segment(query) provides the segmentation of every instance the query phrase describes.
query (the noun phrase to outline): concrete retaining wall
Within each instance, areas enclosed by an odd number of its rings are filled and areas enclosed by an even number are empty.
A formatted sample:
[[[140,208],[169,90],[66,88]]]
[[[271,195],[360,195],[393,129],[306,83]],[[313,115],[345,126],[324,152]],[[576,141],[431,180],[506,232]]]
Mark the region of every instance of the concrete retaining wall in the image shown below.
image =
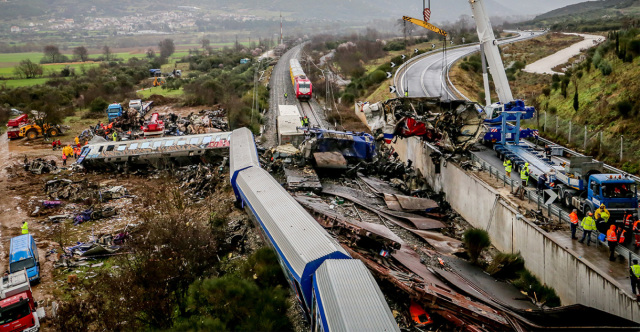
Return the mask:
[[[580,303],[635,321],[640,321],[640,305],[630,296],[623,292],[617,282],[598,270],[590,263],[582,260],[575,252],[564,248],[546,235],[544,231],[520,215],[512,202],[472,173],[464,171],[456,165],[442,161],[440,174],[436,174],[434,165],[430,157],[432,150],[416,138],[399,140],[393,145],[403,161],[412,160],[416,168],[420,170],[434,190],[444,192],[453,209],[476,228],[488,229],[493,245],[502,252],[515,253],[520,252],[526,263],[526,267],[545,284],[554,288],[564,305]],[[490,212],[496,207],[492,219]],[[498,204],[494,203],[499,196]]]

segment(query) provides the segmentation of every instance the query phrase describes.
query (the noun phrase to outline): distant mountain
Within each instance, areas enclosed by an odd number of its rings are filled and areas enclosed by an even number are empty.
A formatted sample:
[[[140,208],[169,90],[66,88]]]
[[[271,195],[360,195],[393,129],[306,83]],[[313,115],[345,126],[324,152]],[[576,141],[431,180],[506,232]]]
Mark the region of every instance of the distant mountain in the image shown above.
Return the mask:
[[[537,16],[532,20],[523,24],[544,24],[550,26],[556,24],[563,26],[576,22],[584,25],[588,22],[592,22],[599,21],[612,23],[619,22],[619,18],[626,17],[638,17],[640,14],[640,0],[602,0],[600,1],[591,1],[583,2],[559,8]]]
[[[173,0],[158,1],[153,0],[112,0],[108,1],[94,0],[9,0],[0,2],[0,18],[29,18],[54,15],[72,17],[103,15],[108,16],[128,15],[134,12],[141,12],[161,10],[175,10],[179,6],[194,6],[207,10],[248,15],[262,15],[266,12],[273,13],[284,12],[287,16],[306,19],[362,21],[366,23],[373,18],[399,18],[404,15],[416,17],[422,17],[422,2],[414,0],[325,0],[321,1],[307,0],[273,0],[269,1],[249,0]],[[578,2],[580,0],[547,0],[525,1],[503,0],[485,0],[488,12],[494,17],[521,16],[529,16],[566,5]],[[471,15],[468,0],[433,0],[432,5],[432,22],[456,21],[461,15]]]

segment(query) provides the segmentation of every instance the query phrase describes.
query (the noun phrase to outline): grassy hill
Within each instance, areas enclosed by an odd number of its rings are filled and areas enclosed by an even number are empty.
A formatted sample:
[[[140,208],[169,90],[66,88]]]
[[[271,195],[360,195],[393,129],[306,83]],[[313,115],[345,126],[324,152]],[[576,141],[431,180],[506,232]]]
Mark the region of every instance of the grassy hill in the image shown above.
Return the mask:
[[[576,42],[575,37],[552,33],[549,38],[545,36],[503,48],[502,52],[514,97],[524,99],[526,104],[536,107],[539,115],[538,120],[524,122],[524,126],[538,128],[542,136],[597,158],[631,173],[640,174],[640,82],[637,78],[640,74],[640,29],[631,29],[609,34],[609,40],[579,56],[570,59],[569,63],[582,60],[564,75],[542,75],[523,72],[516,68],[534,61],[546,53],[552,53]],[[473,70],[476,59],[470,57],[454,66],[451,76],[453,82],[469,97],[478,100],[482,97],[482,82],[481,71]],[[623,136],[623,159],[620,161],[620,148],[621,136]],[[587,131],[586,150],[584,137],[585,126]],[[548,126],[543,130],[545,118]]]
[[[640,0],[604,0],[600,1],[589,1],[571,5],[550,11],[544,14],[537,16],[532,20],[517,25],[524,27],[550,27],[554,30],[590,31],[599,31],[619,29],[623,27],[633,26],[637,25],[637,19],[640,14]]]

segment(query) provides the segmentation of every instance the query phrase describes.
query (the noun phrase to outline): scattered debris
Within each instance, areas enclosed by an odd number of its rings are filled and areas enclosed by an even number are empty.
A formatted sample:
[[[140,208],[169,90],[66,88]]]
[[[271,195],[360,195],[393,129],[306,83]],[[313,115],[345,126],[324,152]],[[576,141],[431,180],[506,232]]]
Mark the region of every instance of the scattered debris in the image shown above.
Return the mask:
[[[402,138],[416,136],[422,137],[426,141],[440,148],[442,152],[459,153],[467,150],[481,138],[484,133],[484,113],[478,112],[476,103],[460,100],[442,100],[438,98],[397,98],[373,104],[365,103],[356,103],[356,114],[363,113],[368,127],[376,134],[380,133],[388,144],[396,137]]]

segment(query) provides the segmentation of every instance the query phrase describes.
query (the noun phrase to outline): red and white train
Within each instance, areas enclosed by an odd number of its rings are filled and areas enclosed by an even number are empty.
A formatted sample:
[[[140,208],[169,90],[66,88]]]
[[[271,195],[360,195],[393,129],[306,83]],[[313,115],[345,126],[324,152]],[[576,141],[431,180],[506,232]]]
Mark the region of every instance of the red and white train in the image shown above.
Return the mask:
[[[295,93],[297,99],[306,100],[311,99],[312,95],[312,86],[311,82],[306,75],[303,70],[298,60],[294,59],[290,59],[290,74],[293,86]]]

